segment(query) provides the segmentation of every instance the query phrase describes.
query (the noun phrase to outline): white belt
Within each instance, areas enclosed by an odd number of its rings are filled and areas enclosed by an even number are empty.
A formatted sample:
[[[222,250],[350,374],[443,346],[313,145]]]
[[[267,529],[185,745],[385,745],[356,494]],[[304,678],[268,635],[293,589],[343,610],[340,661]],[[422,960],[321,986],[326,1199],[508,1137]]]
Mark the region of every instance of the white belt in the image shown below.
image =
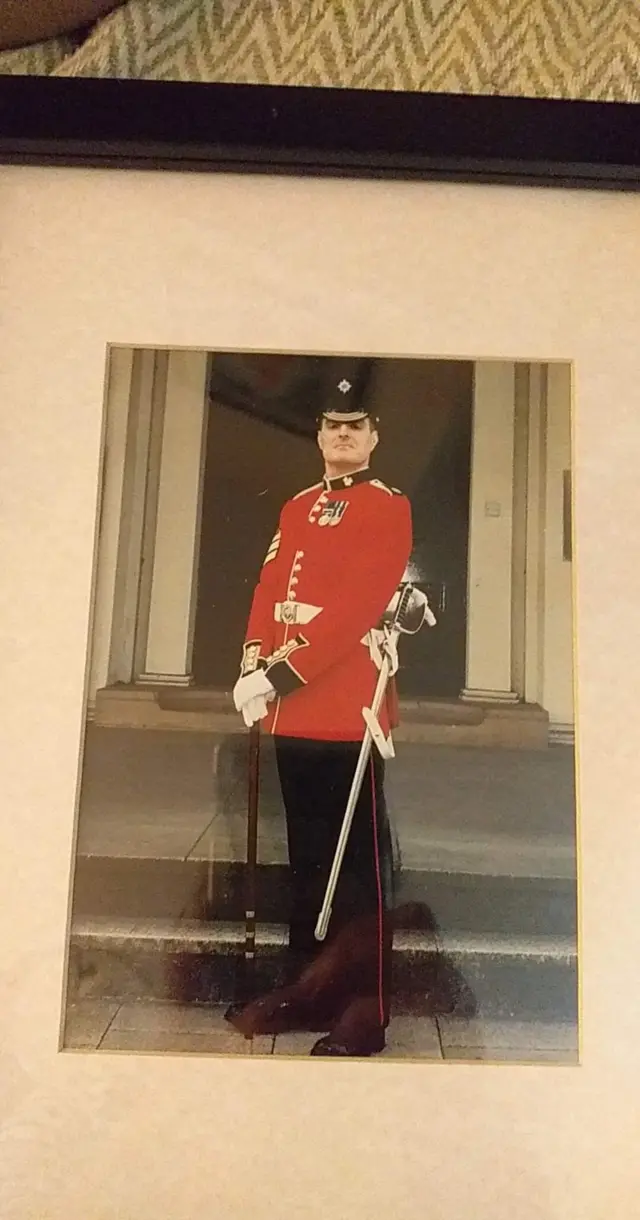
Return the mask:
[[[287,624],[306,624],[313,620],[324,608],[309,604],[292,601],[276,602],[274,608],[274,617],[275,621]]]

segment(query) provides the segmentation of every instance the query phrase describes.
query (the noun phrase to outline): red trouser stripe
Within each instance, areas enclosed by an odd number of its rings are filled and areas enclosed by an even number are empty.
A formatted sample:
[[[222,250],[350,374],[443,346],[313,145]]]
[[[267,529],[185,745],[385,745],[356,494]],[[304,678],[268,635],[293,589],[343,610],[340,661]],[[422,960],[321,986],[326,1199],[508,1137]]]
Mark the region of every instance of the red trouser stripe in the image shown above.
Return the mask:
[[[375,787],[375,776],[373,758],[371,758],[370,765],[372,792],[372,813],[374,848],[378,904],[378,995],[381,1026],[384,1026],[383,963],[384,943],[382,883],[380,865],[377,829],[377,811]]]

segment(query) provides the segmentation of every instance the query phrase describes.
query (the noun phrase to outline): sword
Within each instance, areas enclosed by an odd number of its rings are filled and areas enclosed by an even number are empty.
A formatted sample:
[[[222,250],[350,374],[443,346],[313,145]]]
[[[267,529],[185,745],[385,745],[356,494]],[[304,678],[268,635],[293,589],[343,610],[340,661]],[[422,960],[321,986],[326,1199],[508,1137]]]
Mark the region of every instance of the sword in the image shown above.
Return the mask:
[[[390,740],[385,739],[378,720],[391,671],[393,645],[399,635],[406,632],[401,620],[409,608],[414,592],[413,586],[407,583],[398,599],[398,604],[389,623],[383,622],[382,630],[384,637],[380,670],[371,706],[361,710],[366,726],[328,881],[323,902],[315,928],[315,939],[321,941],[325,939],[330,921],[335,893],[351,827],[374,740],[383,756],[392,757],[394,752]],[[432,627],[437,622],[424,599],[424,617]]]

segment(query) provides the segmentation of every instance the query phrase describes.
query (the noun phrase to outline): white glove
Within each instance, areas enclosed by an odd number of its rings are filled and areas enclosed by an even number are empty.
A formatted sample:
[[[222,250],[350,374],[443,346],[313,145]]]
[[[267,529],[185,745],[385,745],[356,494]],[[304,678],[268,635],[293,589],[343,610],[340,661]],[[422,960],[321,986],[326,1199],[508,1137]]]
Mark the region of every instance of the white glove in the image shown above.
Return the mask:
[[[381,650],[386,654],[390,661],[389,674],[390,678],[397,673],[399,667],[398,646],[398,637],[394,634],[383,642]]]
[[[247,727],[251,727],[253,724],[267,716],[267,702],[264,696],[257,696],[243,705],[242,710],[242,716]]]
[[[390,661],[389,676],[394,676],[399,668],[398,647],[397,637],[394,635],[385,640],[384,632],[373,628],[369,633],[369,649],[371,658],[378,669],[381,669],[384,653],[388,656]]]
[[[275,689],[261,668],[242,677],[237,681],[233,691],[234,704],[237,711],[242,712],[253,700],[261,700],[254,711],[259,711],[263,702],[265,709],[263,715],[256,715],[255,719],[263,718],[266,713],[266,704],[275,697]],[[245,723],[249,723],[245,718]]]

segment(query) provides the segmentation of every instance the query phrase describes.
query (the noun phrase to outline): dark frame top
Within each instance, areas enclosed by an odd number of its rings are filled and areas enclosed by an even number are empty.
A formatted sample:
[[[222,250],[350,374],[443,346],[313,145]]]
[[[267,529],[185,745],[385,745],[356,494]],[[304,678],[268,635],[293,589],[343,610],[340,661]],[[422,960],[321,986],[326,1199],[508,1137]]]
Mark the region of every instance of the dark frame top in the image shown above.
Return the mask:
[[[299,87],[14,76],[0,77],[0,163],[15,164],[275,173],[406,178],[624,190],[640,188],[640,108],[635,104],[452,94],[411,93]]]

